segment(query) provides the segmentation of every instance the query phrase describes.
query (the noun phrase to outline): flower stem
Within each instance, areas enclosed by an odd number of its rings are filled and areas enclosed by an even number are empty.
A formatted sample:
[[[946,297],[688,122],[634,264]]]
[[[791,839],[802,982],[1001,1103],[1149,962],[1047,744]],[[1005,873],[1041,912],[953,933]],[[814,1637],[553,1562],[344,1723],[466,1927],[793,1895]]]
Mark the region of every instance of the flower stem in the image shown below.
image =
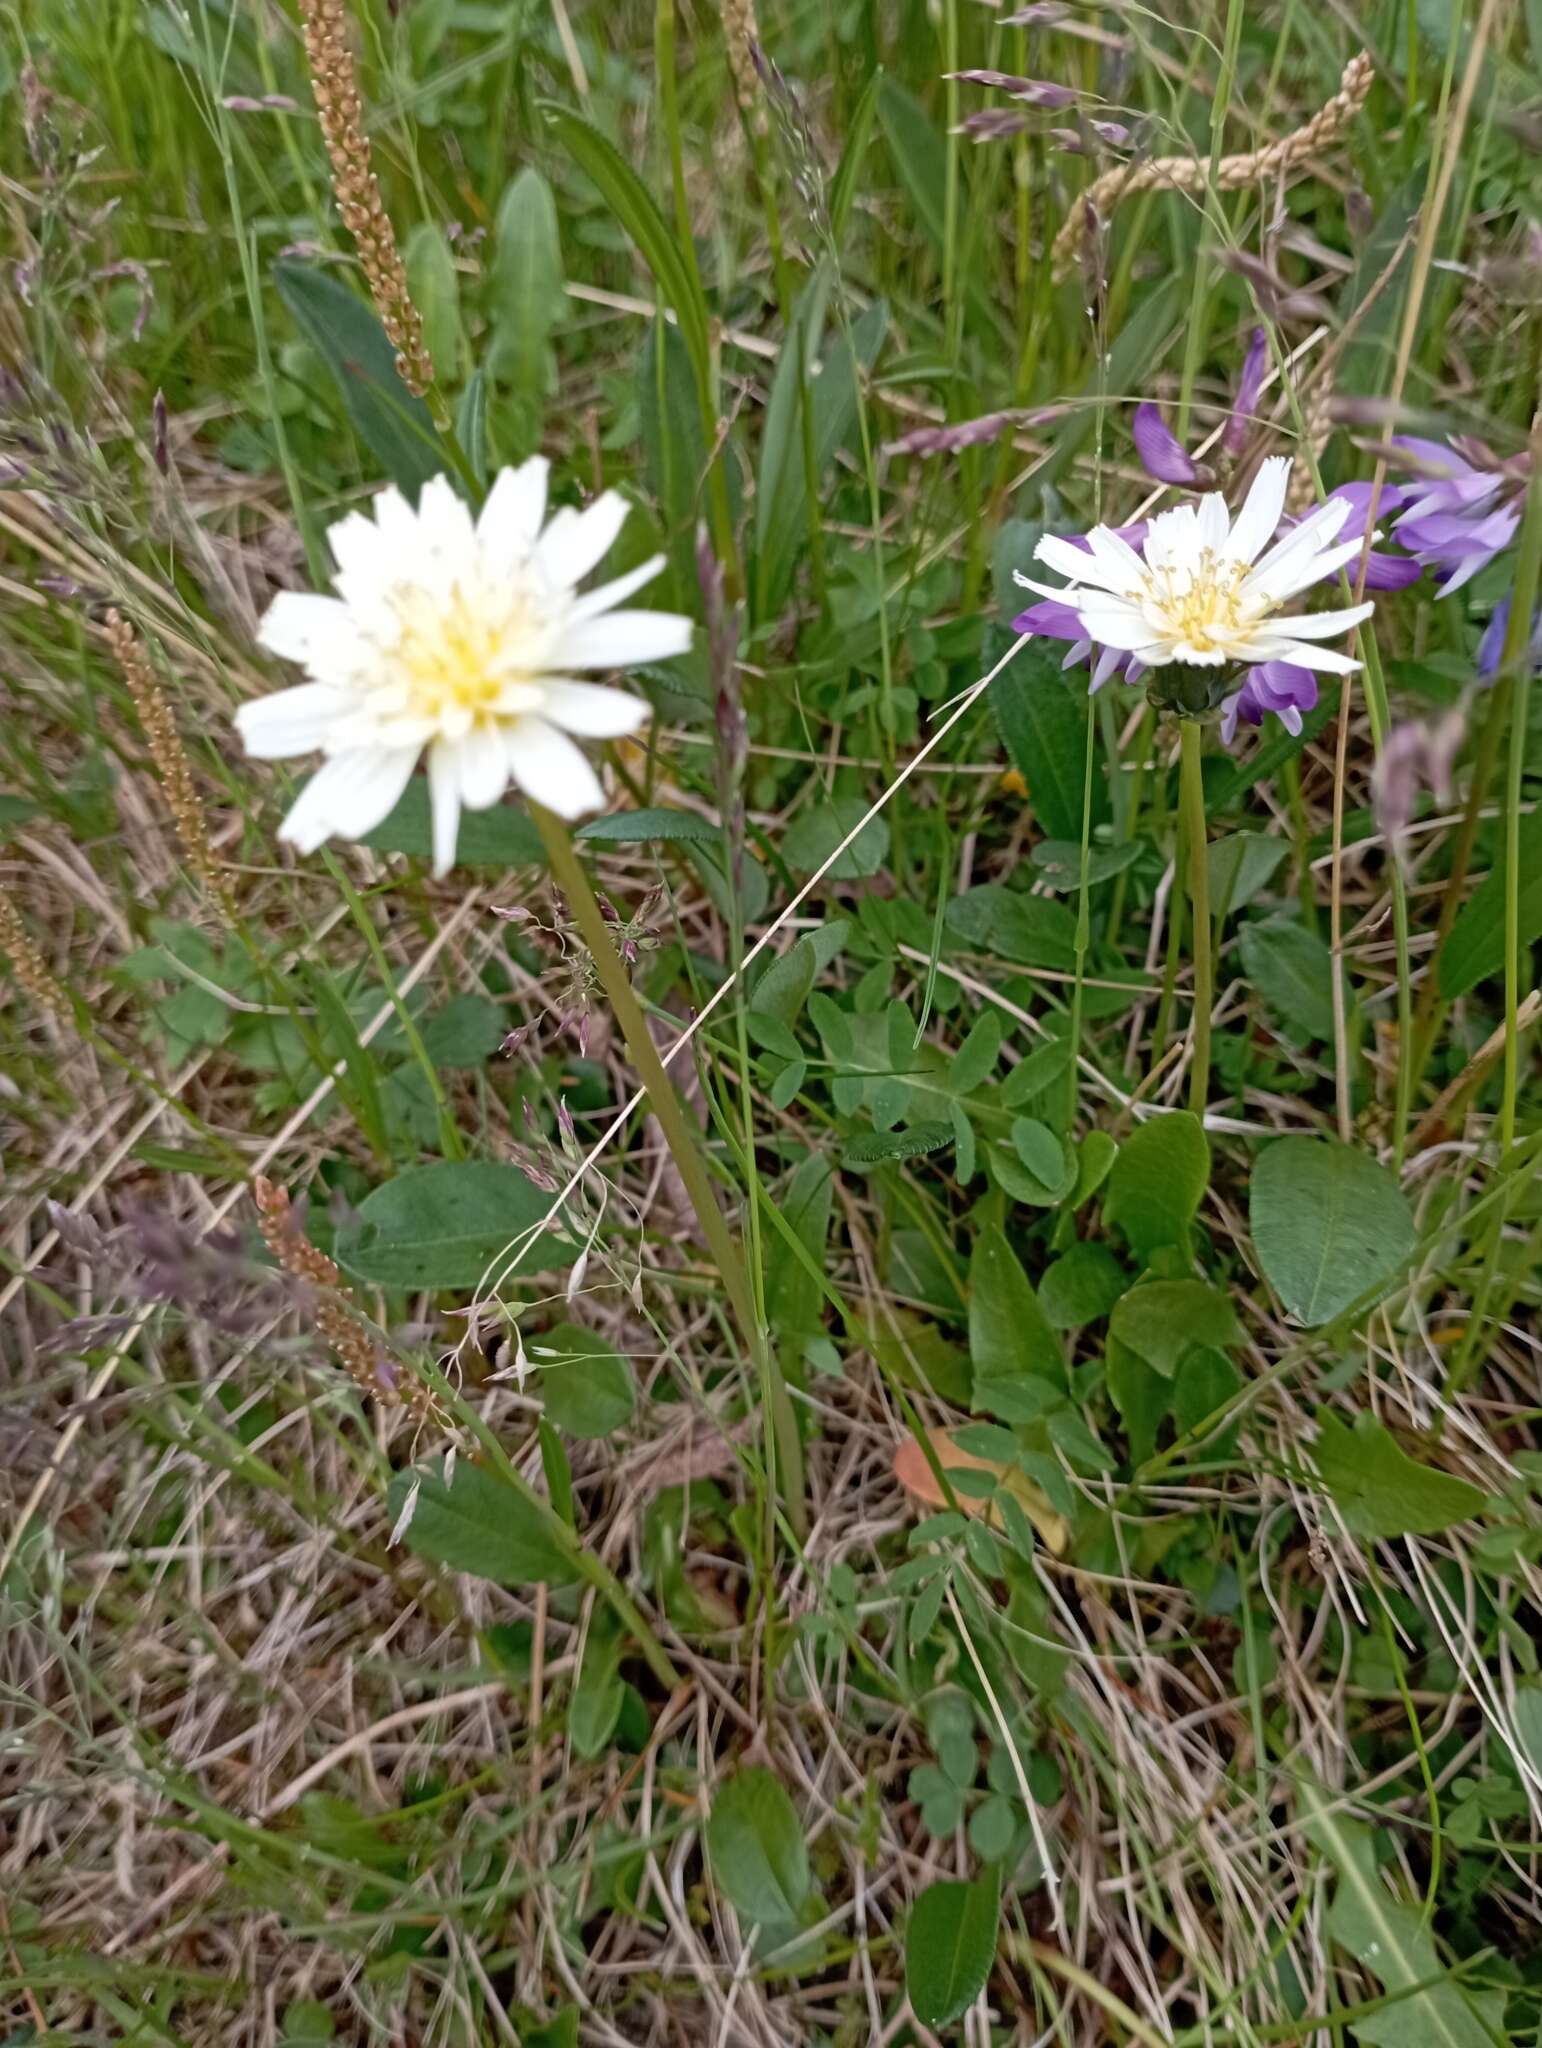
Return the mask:
[[[1198,722],[1185,718],[1180,725],[1180,804],[1188,847],[1194,977],[1193,1056],[1190,1078],[1190,1107],[1202,1120],[1208,1097],[1211,1037],[1211,1016],[1214,1004],[1214,974],[1208,878],[1206,823],[1201,770],[1202,734]]]
[[[701,1138],[688,1124],[583,867],[563,822],[534,802],[529,806],[545,847],[554,878],[563,891],[623,1035],[630,1057],[674,1159],[752,1362],[756,1365],[769,1412],[783,1501],[794,1533],[800,1538],[806,1533],[802,1449],[787,1384],[759,1319],[742,1249],[725,1221],[704,1162]]]

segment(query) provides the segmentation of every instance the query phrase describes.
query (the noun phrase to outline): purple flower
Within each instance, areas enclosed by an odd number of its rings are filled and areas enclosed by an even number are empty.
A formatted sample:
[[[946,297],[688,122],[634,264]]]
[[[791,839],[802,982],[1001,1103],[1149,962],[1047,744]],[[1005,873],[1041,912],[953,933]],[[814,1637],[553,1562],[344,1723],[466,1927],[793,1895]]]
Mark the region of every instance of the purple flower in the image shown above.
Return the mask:
[[[1132,431],[1137,453],[1147,473],[1161,482],[1180,485],[1196,485],[1200,480],[1201,471],[1166,423],[1157,404],[1148,401],[1138,405],[1133,416]]]
[[[1395,436],[1392,444],[1409,460],[1415,473],[1403,489],[1404,509],[1394,528],[1401,546],[1441,576],[1437,595],[1446,596],[1473,578],[1512,542],[1519,527],[1530,465],[1527,453],[1506,460],[1475,438],[1455,437],[1448,444],[1410,436]]]
[[[1304,715],[1314,709],[1318,700],[1318,685],[1311,671],[1285,661],[1271,661],[1250,668],[1241,688],[1225,702],[1222,708],[1221,732],[1224,743],[1233,743],[1239,721],[1260,728],[1267,713],[1273,712],[1294,736],[1302,731]]]
[[[1222,436],[1222,445],[1228,454],[1235,455],[1241,451],[1258,404],[1268,363],[1267,335],[1263,327],[1254,330],[1240,376],[1231,413]]]
[[[1511,610],[1511,598],[1507,596],[1497,604],[1479,643],[1476,666],[1479,680],[1485,683],[1491,682],[1501,666]],[[1538,610],[1534,620],[1531,648],[1534,662],[1542,667],[1542,609]]]

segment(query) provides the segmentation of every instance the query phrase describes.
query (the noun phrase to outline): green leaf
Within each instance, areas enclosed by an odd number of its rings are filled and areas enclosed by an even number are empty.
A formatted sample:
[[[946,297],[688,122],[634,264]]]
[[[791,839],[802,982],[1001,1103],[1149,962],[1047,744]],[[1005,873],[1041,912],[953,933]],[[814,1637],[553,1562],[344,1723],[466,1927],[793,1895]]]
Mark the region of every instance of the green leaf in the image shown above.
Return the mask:
[[[1288,851],[1286,840],[1250,831],[1238,831],[1213,840],[1207,850],[1210,901],[1217,916],[1242,910],[1272,878]]]
[[[926,1120],[899,1131],[877,1132],[852,1139],[844,1146],[841,1157],[843,1165],[869,1165],[921,1156],[952,1144],[954,1136],[951,1122]]]
[[[389,478],[413,500],[427,480],[448,467],[427,405],[408,390],[397,370],[393,348],[372,309],[342,282],[308,265],[286,259],[274,264],[273,277],[279,295],[334,377],[353,428]]]
[[[826,1247],[834,1199],[834,1179],[830,1159],[813,1151],[801,1161],[776,1199],[776,1209],[813,1265],[812,1273],[779,1232],[768,1233],[765,1312],[768,1326],[782,1342],[801,1339],[821,1328],[824,1297],[816,1276],[826,1270]]]
[[[1367,1155],[1333,1140],[1299,1136],[1274,1142],[1259,1156],[1250,1181],[1250,1223],[1262,1270],[1288,1311],[1308,1328],[1328,1323],[1354,1302],[1390,1284],[1409,1262],[1418,1239],[1413,1215],[1393,1175]]]
[[[554,132],[554,138],[597,188],[609,209],[637,247],[659,285],[667,305],[674,311],[701,390],[706,391],[709,375],[709,321],[704,298],[661,211],[635,171],[607,137],[572,111],[549,101],[541,103]]]
[[[1317,1415],[1318,1437],[1311,1454],[1325,1486],[1352,1534],[1372,1538],[1389,1538],[1412,1534],[1436,1534],[1479,1513],[1486,1498],[1481,1489],[1407,1455],[1384,1424],[1368,1411],[1358,1415],[1352,1430],[1329,1409]]]
[[[524,810],[501,804],[482,811],[462,811],[455,859],[459,865],[488,865],[503,868],[542,865],[546,859],[537,831]],[[426,776],[414,775],[390,815],[359,842],[373,851],[432,859],[431,807]]]
[[[1258,991],[1269,1008],[1286,1027],[1311,1039],[1332,1039],[1334,1028],[1332,955],[1324,939],[1286,916],[1243,924],[1239,934],[1239,946],[1246,977]]]
[[[572,835],[576,840],[604,843],[698,843],[721,847],[722,831],[716,823],[694,812],[666,807],[653,807],[606,813],[577,828]]]
[[[1003,1034],[999,1013],[993,1009],[985,1009],[980,1014],[953,1058],[948,1077],[951,1089],[960,1096],[971,1094],[987,1081],[998,1059]]]
[[[987,698],[1011,762],[1025,782],[1034,814],[1049,839],[1076,843],[1079,864],[1089,704],[1084,691],[1074,689],[1061,672],[1062,644],[1036,638],[1024,646],[989,687]],[[1108,817],[1109,803],[1105,777],[1094,773],[1091,823],[1094,829]],[[990,659],[996,636],[991,635],[986,649]],[[1033,593],[1019,592],[1025,604]],[[994,649],[997,660],[1005,646]]]
[[[432,221],[419,222],[408,235],[402,253],[410,295],[422,318],[425,344],[434,364],[437,379],[454,381],[458,378],[464,346],[459,306],[458,280],[450,245],[442,229]]]
[[[1045,1270],[1039,1284],[1039,1298],[1049,1322],[1058,1330],[1078,1329],[1109,1314],[1130,1283],[1128,1274],[1106,1245],[1077,1242]]]
[[[600,1334],[573,1323],[562,1323],[527,1346],[530,1362],[540,1368],[539,1386],[546,1416],[561,1432],[583,1439],[603,1439],[625,1425],[634,1414],[636,1395],[631,1365]]]
[[[652,322],[638,357],[636,389],[645,478],[660,508],[674,583],[673,603],[699,617],[702,603],[695,562],[695,535],[703,511],[708,458],[690,355],[677,329],[661,317]]]
[[[809,874],[819,869],[851,831],[859,825],[870,805],[862,796],[849,796],[823,800],[802,812],[784,834],[781,851],[790,868]],[[890,843],[890,826],[882,816],[872,818],[826,871],[827,880],[858,879],[878,874],[887,859]]]
[[[775,960],[753,984],[751,998],[755,1013],[774,1020],[790,1029],[796,1022],[811,991],[818,966],[818,956],[809,936],[803,936],[796,940],[786,953]]]
[[[505,1014],[489,997],[468,992],[454,997],[422,1021],[419,1034],[425,1053],[436,1069],[470,1069],[482,1066],[498,1049],[506,1033]]]
[[[1150,1363],[1110,1334],[1105,1349],[1105,1364],[1109,1393],[1125,1427],[1131,1464],[1138,1467],[1153,1454],[1159,1429],[1172,1404],[1172,1386]]]
[[[735,1772],[715,1795],[706,1830],[706,1843],[714,1880],[744,1922],[778,1930],[796,1926],[813,1889],[804,1827],[784,1787],[769,1770],[753,1765]]]
[[[969,1277],[969,1347],[976,1382],[1033,1375],[1064,1386],[1065,1364],[1060,1342],[1009,1242],[997,1226],[989,1226],[977,1237],[971,1257]]]
[[[1065,905],[1048,898],[1030,896],[998,884],[985,884],[969,890],[949,903],[945,920],[948,931],[963,941],[1013,962],[1066,972],[1074,970],[1076,915]]]
[[[487,1161],[438,1162],[405,1171],[373,1190],[337,1237],[334,1256],[351,1276],[390,1289],[466,1290],[474,1288],[490,1270],[506,1279],[529,1273],[557,1271],[573,1263],[578,1245],[539,1227],[552,1201],[512,1165]]]
[[[882,67],[877,67],[871,74],[851,118],[840,160],[830,186],[829,207],[833,244],[842,247],[852,207],[859,187],[862,163],[875,119],[883,76]]]
[[[1081,846],[1078,840],[1047,839],[1032,847],[1029,859],[1044,886],[1058,893],[1079,892],[1082,882]],[[1120,845],[1105,847],[1089,846],[1086,872],[1089,888],[1117,875],[1138,859],[1143,849],[1139,841],[1128,841]]]
[[[1027,1170],[1051,1190],[1058,1189],[1066,1177],[1067,1163],[1065,1150],[1060,1141],[1046,1124],[1034,1119],[1021,1117],[1014,1120],[1011,1129],[1011,1138],[1018,1157]]]
[[[1069,1038],[1054,1038],[1037,1047],[1014,1067],[1002,1085],[1001,1102],[1003,1107],[1015,1109],[1045,1093],[1062,1081],[1072,1062],[1074,1049]]]
[[[489,297],[491,332],[490,364],[494,374],[510,383],[516,398],[518,421],[515,452],[522,456],[534,448],[551,379],[550,334],[567,307],[557,209],[551,188],[538,170],[527,164],[506,187],[497,215]]]
[[[1121,1229],[1137,1258],[1145,1262],[1156,1248],[1171,1245],[1186,1247],[1191,1224],[1209,1179],[1210,1147],[1198,1118],[1184,1110],[1156,1117],[1139,1126],[1120,1148],[1111,1168],[1104,1204],[1105,1220]]]
[[[1167,1378],[1171,1378],[1185,1354],[1196,1344],[1223,1350],[1241,1340],[1243,1333],[1227,1294],[1202,1280],[1181,1278],[1146,1281],[1126,1294],[1114,1309],[1109,1326],[1112,1334]]]
[[[522,2017],[519,2036],[520,2048],[579,2048],[580,2008],[570,2003],[544,2023],[532,2025]]]
[[[985,1987],[995,1959],[1000,1907],[1000,1872],[994,1865],[972,1882],[936,1881],[919,1895],[911,1913],[905,1936],[906,1990],[913,2012],[922,2025],[934,2028],[950,2024],[968,2009]]]
[[[1235,1365],[1221,1351],[1200,1347],[1190,1351],[1179,1366],[1173,1389],[1172,1411],[1179,1434],[1188,1433],[1230,1402],[1241,1389],[1243,1380]]]
[[[1370,2048],[1493,2048],[1505,2001],[1505,1991],[1471,1995],[1447,1976],[1421,1910],[1393,1896],[1377,1867],[1372,1832],[1331,1806],[1323,1794],[1309,1785],[1302,1787],[1310,1837],[1339,1877],[1327,1917],[1327,1930],[1397,2001],[1352,2023],[1356,2040]]]
[[[496,1584],[511,1586],[532,1583],[571,1585],[580,1576],[537,1509],[493,1472],[462,1459],[457,1462],[447,1487],[442,1458],[428,1464],[399,1470],[393,1476],[387,1492],[387,1509],[394,1527],[399,1521],[411,1490],[417,1488],[416,1502],[402,1540],[414,1554]]]
[[[290,2004],[283,2013],[281,2024],[282,2030],[280,2048],[315,2048],[334,2039],[335,2025],[327,2006],[316,2001],[304,2000]]]
[[[604,1753],[612,1742],[624,1703],[625,1685],[619,1670],[625,1642],[623,1631],[609,1613],[596,1608],[587,1636],[580,1671],[569,1702],[567,1725],[574,1752],[591,1761]]]
[[[879,81],[878,115],[895,167],[933,249],[941,256],[948,239],[943,197],[947,188],[946,141],[917,98],[887,73]],[[963,287],[973,312],[992,324],[996,312],[984,288],[978,268],[965,268]]]
[[[1482,981],[1503,975],[1505,962],[1505,868],[1502,860],[1498,860],[1458,915],[1440,951],[1438,967],[1440,994],[1448,1002],[1465,994]],[[1517,909],[1523,973],[1527,971],[1524,953],[1542,934],[1542,807],[1523,812],[1519,825],[1520,855]]]

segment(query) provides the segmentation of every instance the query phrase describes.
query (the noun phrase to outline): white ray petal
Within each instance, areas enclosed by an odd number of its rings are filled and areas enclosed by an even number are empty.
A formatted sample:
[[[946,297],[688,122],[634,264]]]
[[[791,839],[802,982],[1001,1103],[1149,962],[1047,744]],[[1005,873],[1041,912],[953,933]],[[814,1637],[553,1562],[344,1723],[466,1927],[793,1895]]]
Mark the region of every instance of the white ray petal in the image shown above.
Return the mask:
[[[651,716],[649,703],[626,692],[605,686],[574,680],[552,678],[543,682],[540,715],[562,730],[582,737],[602,739],[621,737],[637,731]]]
[[[506,737],[509,766],[516,782],[530,796],[566,820],[603,806],[605,794],[589,762],[572,740],[539,717],[521,718],[508,727]]]
[[[1223,553],[1229,560],[1253,562],[1274,536],[1283,515],[1292,465],[1289,457],[1269,457],[1262,465],[1224,545]]]
[[[667,659],[686,652],[691,642],[691,620],[681,616],[665,613],[625,610],[608,612],[563,631],[552,650],[552,661],[563,669],[614,668]]]

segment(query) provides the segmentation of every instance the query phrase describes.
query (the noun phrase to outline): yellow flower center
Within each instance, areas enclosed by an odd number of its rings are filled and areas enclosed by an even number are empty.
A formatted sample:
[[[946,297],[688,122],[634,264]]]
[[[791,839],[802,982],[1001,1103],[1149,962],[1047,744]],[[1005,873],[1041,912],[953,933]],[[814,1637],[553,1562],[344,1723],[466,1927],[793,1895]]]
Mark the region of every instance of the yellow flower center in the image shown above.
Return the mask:
[[[519,593],[500,594],[499,602],[491,603],[480,593],[467,594],[459,583],[453,585],[448,604],[431,591],[413,588],[399,593],[393,602],[402,630],[392,651],[393,667],[409,692],[408,714],[438,720],[453,711],[477,715],[487,712],[512,682],[522,680],[519,661],[510,659],[512,641],[536,623],[527,600]]]
[[[1239,600],[1240,587],[1249,565],[1237,560],[1218,560],[1211,550],[1204,550],[1195,566],[1155,571],[1151,579],[1151,598],[1173,639],[1184,642],[1198,650],[1207,653],[1253,620],[1243,621]]]

